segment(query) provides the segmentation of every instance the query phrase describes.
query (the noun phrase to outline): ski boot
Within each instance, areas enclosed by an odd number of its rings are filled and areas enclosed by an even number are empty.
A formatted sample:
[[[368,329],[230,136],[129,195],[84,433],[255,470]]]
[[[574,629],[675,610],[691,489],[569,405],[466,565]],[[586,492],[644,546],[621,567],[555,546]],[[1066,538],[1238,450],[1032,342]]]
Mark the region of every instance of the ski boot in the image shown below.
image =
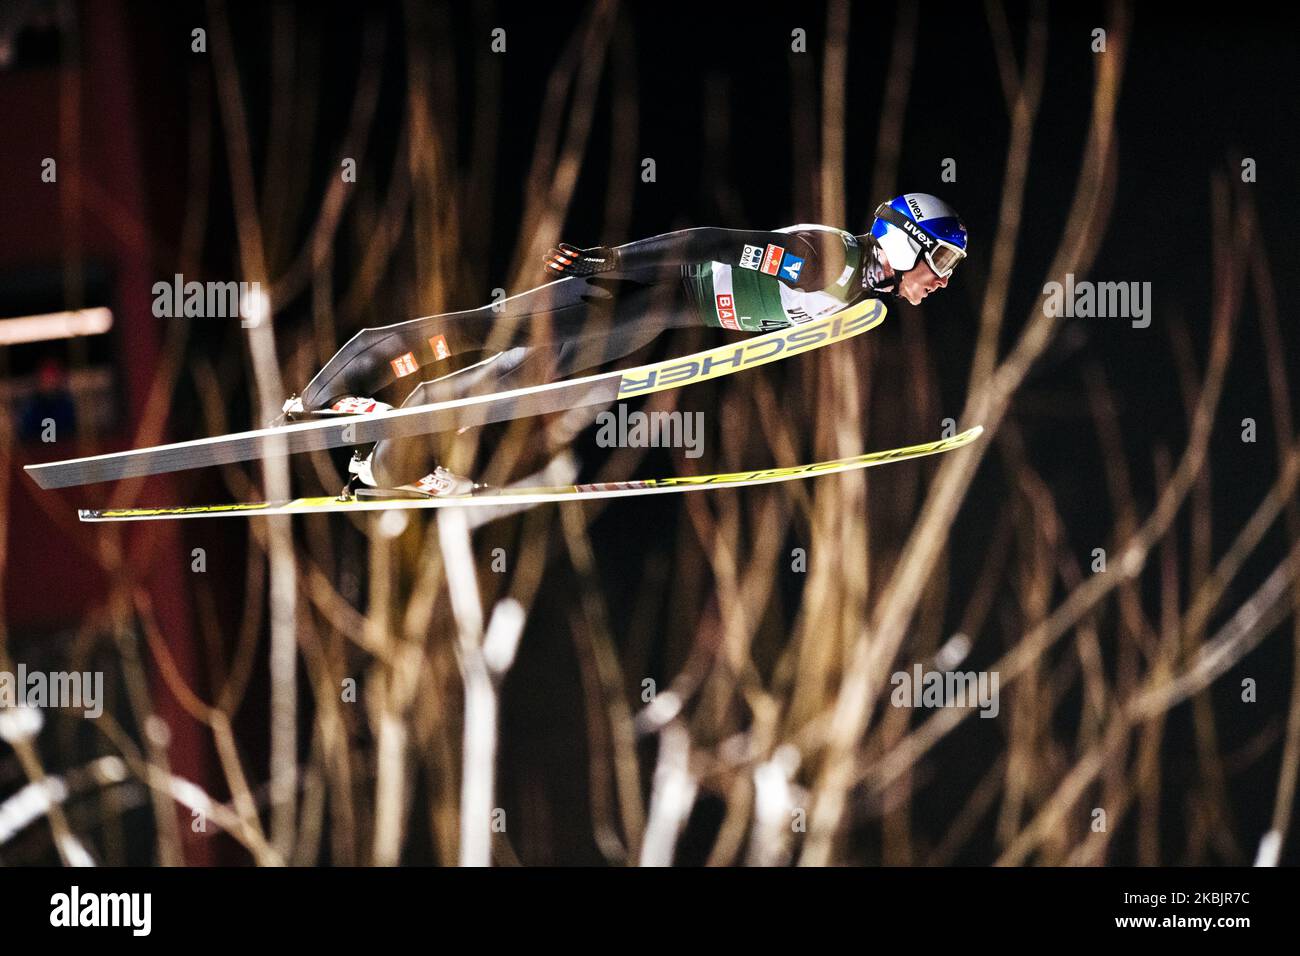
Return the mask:
[[[335,401],[329,406],[317,409],[305,408],[301,398],[295,395],[284,402],[280,419],[274,423],[276,425],[322,417],[358,415],[391,410],[393,405],[368,397],[346,396]]]
[[[435,466],[434,470],[413,482],[382,487],[380,481],[376,480],[373,468],[374,451],[364,456],[357,450],[349,464],[350,479],[341,496],[370,499],[464,497],[474,495],[499,493],[499,489],[457,474],[440,465]]]
[[[375,463],[382,457],[387,463],[391,454],[375,455],[382,445],[387,453],[395,448],[391,440],[354,450],[348,466],[349,478],[339,495],[340,501],[354,498],[379,499],[451,497],[494,493],[497,489],[456,474],[440,465],[414,482],[400,483],[394,480],[391,468],[382,469],[378,478],[375,474]],[[326,408],[306,409],[299,397],[295,396],[284,402],[282,420],[289,422],[323,417],[360,415],[391,410],[393,406],[369,397],[346,396],[335,401]]]

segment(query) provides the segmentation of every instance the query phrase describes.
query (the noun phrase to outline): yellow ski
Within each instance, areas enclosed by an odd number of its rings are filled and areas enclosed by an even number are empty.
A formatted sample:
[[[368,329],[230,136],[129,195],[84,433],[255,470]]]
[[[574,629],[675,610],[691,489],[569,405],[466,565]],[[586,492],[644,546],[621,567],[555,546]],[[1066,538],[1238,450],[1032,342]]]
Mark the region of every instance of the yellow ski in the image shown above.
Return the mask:
[[[952,451],[973,442],[984,431],[979,425],[951,437],[915,445],[822,462],[713,475],[676,477],[554,487],[501,488],[493,493],[449,497],[361,498],[336,496],[310,497],[278,502],[258,502],[182,507],[80,510],[80,519],[87,522],[233,516],[261,516],[403,509],[506,506],[603,499],[769,484],[843,472]]]

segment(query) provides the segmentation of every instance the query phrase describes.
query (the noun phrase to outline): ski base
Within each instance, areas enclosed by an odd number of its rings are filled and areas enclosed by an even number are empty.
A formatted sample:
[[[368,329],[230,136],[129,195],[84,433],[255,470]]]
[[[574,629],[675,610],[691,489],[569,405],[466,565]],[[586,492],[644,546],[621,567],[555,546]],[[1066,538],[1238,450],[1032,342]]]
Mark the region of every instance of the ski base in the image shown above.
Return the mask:
[[[983,426],[976,426],[951,437],[915,445],[822,462],[733,473],[550,487],[503,488],[489,494],[420,498],[364,498],[340,496],[310,497],[278,502],[254,502],[181,507],[79,510],[81,521],[94,522],[214,517],[263,516],[456,507],[485,507],[603,499],[769,484],[839,473],[943,453],[968,445],[982,434]]]

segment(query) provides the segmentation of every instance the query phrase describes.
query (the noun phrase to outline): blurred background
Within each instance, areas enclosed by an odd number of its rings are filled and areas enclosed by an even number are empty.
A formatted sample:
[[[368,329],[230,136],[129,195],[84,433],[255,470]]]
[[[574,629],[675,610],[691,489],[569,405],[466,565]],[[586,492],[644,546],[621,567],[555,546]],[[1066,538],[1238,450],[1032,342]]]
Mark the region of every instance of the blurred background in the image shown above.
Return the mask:
[[[750,14],[725,6],[595,2],[539,13],[517,4],[87,3],[27,0],[0,12],[0,669],[91,670],[105,674],[106,714],[92,721],[57,711],[0,742],[0,862],[122,864],[1206,864],[1295,863],[1294,794],[1300,751],[1296,398],[1292,227],[1298,215],[1295,24],[1241,13],[1207,20],[1117,5],[812,3]],[[337,491],[346,457],[322,454],[296,460],[41,492],[21,466],[257,427],[357,329],[468,307],[541,284],[541,256],[557,241],[604,246],[695,225],[766,230],[811,221],[865,233],[876,204],[904,190],[938,193],[965,217],[972,251],[942,295],[893,307],[881,329],[822,353],[657,397],[641,407],[705,412],[704,458],[664,449],[597,449],[590,427],[572,441],[585,479],[612,480],[813,461],[938,438],[946,419],[987,428],[979,445],[935,460],[750,490],[544,507],[475,528],[428,513],[85,526],[76,508],[221,501]],[[890,675],[916,666],[999,674],[999,716],[890,706]],[[233,318],[155,318],[153,284],[185,280],[260,282],[273,311],[256,329]],[[1152,285],[1152,322],[1046,316],[1042,287],[1067,275]],[[500,482],[555,453],[529,421],[461,436],[456,461]],[[666,334],[628,363],[693,352],[734,334],[694,327]]]

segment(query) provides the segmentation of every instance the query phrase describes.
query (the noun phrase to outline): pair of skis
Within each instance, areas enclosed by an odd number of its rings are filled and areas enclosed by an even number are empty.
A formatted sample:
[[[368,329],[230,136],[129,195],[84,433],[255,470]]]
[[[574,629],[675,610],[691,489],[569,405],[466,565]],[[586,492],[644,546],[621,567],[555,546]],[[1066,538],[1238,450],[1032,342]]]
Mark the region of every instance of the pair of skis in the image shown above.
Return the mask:
[[[878,326],[887,312],[881,301],[870,298],[822,319],[685,356],[621,371],[420,406],[271,427],[246,432],[72,460],[25,466],[40,487],[52,489],[238,462],[262,457],[368,444],[381,440],[452,430],[621,400],[725,376],[846,340]],[[842,471],[946,451],[972,441],[982,431],[978,427],[940,441],[840,460],[736,474],[544,488],[509,488],[498,494],[421,499],[332,497],[183,508],[141,508],[80,511],[83,521],[135,520],[220,515],[271,515],[343,510],[376,510],[577,500],[768,483]]]

